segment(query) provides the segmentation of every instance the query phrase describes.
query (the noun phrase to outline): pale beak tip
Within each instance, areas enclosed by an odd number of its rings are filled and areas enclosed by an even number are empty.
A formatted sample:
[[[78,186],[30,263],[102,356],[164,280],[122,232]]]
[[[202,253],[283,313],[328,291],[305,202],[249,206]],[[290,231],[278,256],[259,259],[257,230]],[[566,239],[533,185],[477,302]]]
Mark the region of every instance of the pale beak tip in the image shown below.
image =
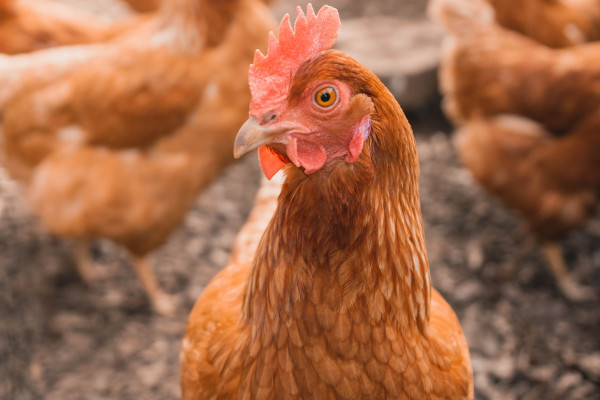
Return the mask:
[[[242,148],[235,146],[237,147],[234,147],[233,155],[235,159],[239,159],[240,158],[245,154]]]

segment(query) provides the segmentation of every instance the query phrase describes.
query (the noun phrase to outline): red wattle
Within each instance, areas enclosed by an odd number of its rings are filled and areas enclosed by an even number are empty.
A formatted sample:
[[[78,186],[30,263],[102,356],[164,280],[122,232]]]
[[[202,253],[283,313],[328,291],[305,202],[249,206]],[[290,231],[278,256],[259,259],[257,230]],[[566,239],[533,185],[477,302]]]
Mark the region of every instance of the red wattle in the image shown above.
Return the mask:
[[[278,153],[266,146],[260,146],[258,149],[258,156],[260,168],[267,179],[271,180],[273,176],[287,164]]]

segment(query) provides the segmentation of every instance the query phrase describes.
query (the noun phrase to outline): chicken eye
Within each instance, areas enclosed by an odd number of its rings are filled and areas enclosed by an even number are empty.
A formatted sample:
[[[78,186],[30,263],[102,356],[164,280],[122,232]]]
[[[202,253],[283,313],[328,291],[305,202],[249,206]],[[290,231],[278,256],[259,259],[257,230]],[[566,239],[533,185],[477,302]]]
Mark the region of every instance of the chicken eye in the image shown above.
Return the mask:
[[[337,94],[336,90],[332,87],[327,87],[318,91],[315,95],[315,102],[320,106],[326,108],[331,107],[336,102],[337,98]]]

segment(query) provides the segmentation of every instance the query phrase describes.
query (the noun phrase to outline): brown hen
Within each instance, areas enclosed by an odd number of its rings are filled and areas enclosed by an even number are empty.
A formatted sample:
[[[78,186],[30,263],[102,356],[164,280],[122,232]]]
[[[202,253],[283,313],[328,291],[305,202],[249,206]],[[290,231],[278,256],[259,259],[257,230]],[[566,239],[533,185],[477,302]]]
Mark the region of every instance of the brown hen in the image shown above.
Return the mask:
[[[184,399],[473,399],[473,385],[467,345],[454,312],[431,286],[419,204],[417,152],[411,129],[398,103],[375,75],[345,54],[330,50],[340,25],[336,10],[325,6],[316,17],[309,4],[307,16],[300,15],[293,33],[286,15],[280,28],[279,41],[272,36],[267,58],[258,53],[250,72],[252,99],[249,118],[236,138],[235,154],[239,156],[259,146],[259,161],[267,178],[285,167],[286,177],[272,218],[259,242],[239,239],[238,245],[258,246],[252,262],[246,255],[249,249],[235,250],[231,263],[209,284],[190,315],[182,350],[181,382]],[[260,191],[257,207],[241,234],[245,237],[272,213],[275,197],[266,200]]]
[[[532,232],[543,245],[543,251],[563,293],[571,300],[584,300],[592,297],[592,291],[575,283],[567,273],[565,263],[556,242],[566,236],[569,231],[585,223],[595,212],[600,193],[600,154],[597,150],[600,143],[597,133],[600,127],[600,43],[594,42],[562,49],[552,49],[519,34],[502,28],[493,22],[489,5],[482,2],[470,1],[471,8],[458,7],[452,0],[438,0],[432,3],[431,11],[449,31],[440,76],[446,112],[460,128],[457,143],[461,158],[479,183],[508,206],[522,214]]]
[[[72,50],[90,56],[91,60],[70,68],[62,67],[61,79],[32,88],[9,102],[5,110],[3,129],[5,165],[9,172],[24,183],[29,201],[45,225],[55,234],[81,239],[108,238],[126,247],[134,258],[134,265],[155,308],[160,312],[168,313],[173,309],[169,299],[159,288],[145,256],[164,242],[171,231],[179,225],[201,189],[215,177],[221,169],[233,161],[230,150],[238,127],[247,116],[247,107],[250,100],[245,71],[256,47],[261,46],[271,24],[271,14],[259,0],[174,0],[167,3],[153,18],[111,43],[91,46],[93,50],[77,47]],[[86,257],[78,257],[78,265],[84,277],[94,276]]]

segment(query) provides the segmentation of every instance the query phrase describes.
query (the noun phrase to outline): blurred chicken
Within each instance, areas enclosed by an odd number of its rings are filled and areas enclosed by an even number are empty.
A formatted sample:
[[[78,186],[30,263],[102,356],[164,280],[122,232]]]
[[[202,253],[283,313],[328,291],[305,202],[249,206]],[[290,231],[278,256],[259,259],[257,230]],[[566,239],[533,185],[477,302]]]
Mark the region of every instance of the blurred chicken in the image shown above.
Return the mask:
[[[34,51],[55,46],[97,42],[109,39],[121,33],[130,26],[131,21],[120,23],[109,23],[78,9],[52,1],[39,0],[31,1],[7,0],[0,0],[0,53],[14,54]]]
[[[541,43],[551,47],[562,47],[580,44],[586,42],[600,40],[600,0],[488,0],[494,6],[496,21],[501,25],[507,28],[523,34]]]
[[[457,137],[457,146],[462,160],[478,182],[488,191],[502,200],[506,205],[522,214],[531,230],[542,244],[542,249],[562,291],[570,300],[584,300],[593,298],[593,291],[574,282],[570,277],[556,241],[564,238],[569,231],[583,224],[595,213],[600,197],[600,123],[600,110],[560,138],[553,137],[539,124],[525,118],[514,116],[498,116],[488,119],[472,121],[460,128]]]
[[[418,194],[418,162],[414,138],[409,124],[396,100],[371,71],[341,52],[329,49],[335,40],[340,24],[336,9],[324,6],[316,17],[310,5],[306,17],[300,12],[293,32],[287,15],[279,29],[279,41],[272,35],[267,56],[258,53],[250,70],[251,103],[250,116],[237,135],[234,152],[238,157],[258,147],[260,166],[268,179],[283,168],[286,175],[275,209],[274,193],[259,192],[257,206],[236,243],[236,247],[230,265],[212,280],[191,312],[181,354],[181,385],[184,399],[473,399],[473,385],[468,348],[455,314],[437,291],[431,289]],[[259,243],[256,233],[276,208]],[[248,255],[256,249],[252,262]]]
[[[5,165],[12,176],[23,182],[32,207],[49,229],[59,235],[82,239],[108,238],[126,247],[134,257],[134,266],[156,310],[168,314],[172,309],[172,302],[160,289],[145,256],[164,242],[171,231],[179,225],[201,189],[232,161],[231,148],[237,129],[246,117],[250,95],[247,85],[246,69],[256,48],[265,44],[265,36],[272,24],[270,11],[259,0],[173,0],[166,3],[157,15],[147,23],[111,43],[91,46],[93,51],[80,46],[71,50],[84,54],[77,68],[63,68],[62,78],[29,90],[10,101],[5,110],[3,128]],[[83,277],[93,278],[94,273],[85,249],[77,252],[77,264]]]
[[[565,264],[556,243],[572,229],[581,225],[594,213],[600,192],[600,138],[597,133],[600,129],[600,43],[590,43],[563,49],[551,49],[519,34],[503,29],[494,23],[489,5],[484,2],[471,1],[468,8],[451,0],[438,0],[431,3],[432,14],[445,25],[450,35],[447,41],[440,75],[446,113],[461,127],[457,142],[460,157],[480,184],[510,207],[522,213],[532,231],[542,243],[544,252],[563,292],[571,300],[582,300],[592,297],[590,290],[579,286],[567,275]]]

